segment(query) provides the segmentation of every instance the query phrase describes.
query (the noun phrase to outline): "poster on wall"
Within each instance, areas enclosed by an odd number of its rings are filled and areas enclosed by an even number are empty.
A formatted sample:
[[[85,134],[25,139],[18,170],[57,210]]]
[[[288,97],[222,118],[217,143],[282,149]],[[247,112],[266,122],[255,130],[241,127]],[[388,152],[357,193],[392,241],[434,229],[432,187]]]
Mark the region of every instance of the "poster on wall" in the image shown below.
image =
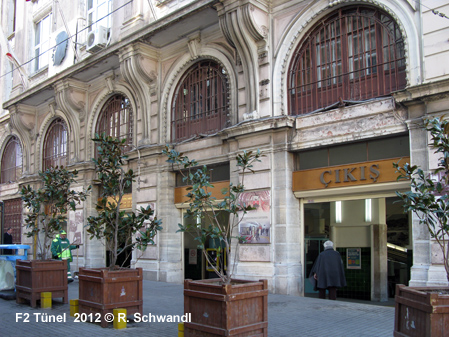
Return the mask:
[[[189,249],[189,264],[194,265],[198,264],[197,263],[197,249]]]
[[[249,205],[255,209],[248,211],[239,225],[239,236],[245,239],[240,241],[243,243],[249,244],[266,243],[270,243],[271,219],[271,198],[269,189],[264,191],[245,192],[239,195],[239,203],[243,205]],[[244,214],[241,211],[240,218]]]
[[[361,269],[361,248],[347,248],[347,269]]]
[[[83,229],[84,221],[83,210],[78,210],[69,212],[68,221],[68,226],[67,231],[69,240],[72,245],[83,245]],[[83,256],[84,249],[78,249],[78,251],[73,250],[73,254],[77,256]]]
[[[144,251],[143,251],[136,249],[135,252],[136,259],[149,259],[154,260],[158,258],[158,251],[157,244],[159,236],[160,235],[157,235],[153,238],[154,244],[149,244]],[[142,204],[138,204],[136,208],[140,210],[140,207],[146,208],[148,205],[151,206],[151,209],[154,210],[154,214],[150,217],[150,220],[146,220],[144,223],[148,226],[150,225],[150,221],[154,220],[156,216],[156,204],[154,203],[146,203]],[[141,234],[137,233],[136,235],[137,237]]]

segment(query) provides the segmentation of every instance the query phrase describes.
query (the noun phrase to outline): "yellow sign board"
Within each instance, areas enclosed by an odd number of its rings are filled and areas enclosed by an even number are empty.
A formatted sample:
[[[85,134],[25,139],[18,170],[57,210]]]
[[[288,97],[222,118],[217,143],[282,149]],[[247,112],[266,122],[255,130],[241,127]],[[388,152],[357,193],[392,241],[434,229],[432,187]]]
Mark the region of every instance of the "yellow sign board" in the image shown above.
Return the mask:
[[[365,162],[346,165],[336,166],[307,170],[293,172],[293,192],[301,191],[314,190],[330,188],[364,185],[379,183],[392,182],[396,181],[398,175],[392,164],[400,161],[402,164],[411,160],[408,157],[390,159]]]

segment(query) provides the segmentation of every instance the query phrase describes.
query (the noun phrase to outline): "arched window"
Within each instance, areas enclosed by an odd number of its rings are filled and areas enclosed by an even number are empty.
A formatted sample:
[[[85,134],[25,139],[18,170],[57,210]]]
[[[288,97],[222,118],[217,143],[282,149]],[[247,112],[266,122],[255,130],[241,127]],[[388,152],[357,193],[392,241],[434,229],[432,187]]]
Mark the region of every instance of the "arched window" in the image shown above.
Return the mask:
[[[67,134],[67,127],[65,123],[61,118],[56,118],[51,124],[48,130],[44,141],[43,154],[43,171],[51,167],[63,166],[67,166],[68,149]]]
[[[175,91],[172,106],[172,127],[171,129],[172,141],[179,141],[184,140],[199,134],[210,134],[221,130],[226,124],[229,107],[228,96],[229,98],[228,78],[225,69],[214,61],[209,60],[196,63],[187,71],[181,80]]]
[[[5,147],[2,158],[1,163],[1,184],[15,182],[18,180],[22,173],[22,150],[18,139],[15,136],[10,138]]]
[[[404,41],[398,26],[391,16],[378,9],[367,7],[344,7],[335,12],[316,25],[298,47],[294,54],[289,70],[288,79],[288,91],[289,111],[290,115],[298,115],[343,104],[347,101],[360,101],[389,95],[391,92],[405,88],[406,84]]]
[[[120,94],[116,94],[107,101],[100,114],[96,127],[96,133],[100,134],[104,133],[109,136],[115,137],[121,139],[126,138],[126,144],[125,151],[129,151],[133,142],[133,110],[130,102],[128,98]]]

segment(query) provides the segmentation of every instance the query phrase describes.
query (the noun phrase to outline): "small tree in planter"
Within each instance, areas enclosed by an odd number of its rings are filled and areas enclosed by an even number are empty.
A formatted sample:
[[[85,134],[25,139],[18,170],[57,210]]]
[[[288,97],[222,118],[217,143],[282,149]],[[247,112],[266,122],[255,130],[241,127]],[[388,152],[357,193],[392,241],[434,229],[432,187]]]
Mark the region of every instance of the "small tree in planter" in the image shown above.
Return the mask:
[[[438,163],[438,168],[432,173],[426,173],[418,166],[407,163],[400,167],[398,163],[394,165],[399,175],[397,180],[406,179],[410,180],[411,190],[407,192],[395,192],[402,199],[405,212],[412,211],[418,218],[420,223],[426,226],[432,238],[437,242],[441,249],[446,276],[449,282],[449,176],[449,121],[439,118],[435,118],[425,121],[425,129],[430,133],[431,139],[430,145],[435,149],[435,153],[441,154]],[[395,331],[402,336],[415,335],[443,336],[445,334],[443,321],[448,319],[449,313],[449,287],[427,287],[406,287],[399,284],[396,294],[396,308]],[[420,326],[421,331],[409,327],[412,321],[429,322]],[[427,312],[422,309],[429,306],[434,308]],[[412,303],[420,303],[414,307]]]
[[[98,158],[93,159],[98,177],[96,181],[101,187],[100,198],[96,206],[98,216],[90,216],[86,227],[91,239],[105,239],[106,243],[110,249],[110,266],[113,270],[116,266],[117,257],[122,254],[129,254],[134,249],[145,250],[148,245],[155,244],[153,240],[158,231],[162,229],[160,220],[153,217],[154,211],[151,206],[143,207],[136,213],[121,211],[121,203],[126,190],[131,186],[136,177],[132,169],[125,171],[123,166],[127,157],[124,153],[126,139],[119,139],[102,134],[96,136],[93,140],[98,146]]]
[[[91,239],[95,238],[104,240],[110,250],[109,269],[93,269],[81,268],[79,276],[80,284],[80,290],[79,309],[81,313],[100,312],[102,317],[115,308],[126,308],[129,314],[142,313],[142,288],[141,283],[143,279],[142,268],[130,269],[116,266],[117,256],[131,254],[134,249],[145,250],[148,245],[155,244],[153,240],[158,231],[162,229],[160,220],[153,217],[155,211],[149,206],[142,208],[137,212],[126,212],[120,208],[126,189],[130,187],[136,176],[131,169],[125,171],[123,166],[127,157],[124,153],[126,139],[119,139],[104,134],[96,135],[93,141],[97,144],[98,156],[93,160],[98,178],[96,182],[102,187],[96,209],[99,215],[89,217],[86,226]],[[106,326],[107,322],[102,320],[101,326]],[[98,284],[99,277],[103,279],[102,283]],[[123,281],[117,282],[121,277]],[[124,256],[126,261],[128,256]],[[95,298],[91,298],[93,293]]]
[[[231,264],[231,240],[236,239],[236,250],[240,242],[245,242],[244,238],[234,234],[247,211],[254,209],[240,201],[239,196],[245,191],[244,184],[245,175],[249,172],[253,172],[253,163],[260,162],[261,152],[246,151],[236,156],[237,167],[241,173],[241,182],[236,185],[230,183],[229,188],[222,189],[223,201],[218,201],[212,195],[210,189],[214,187],[210,182],[210,174],[207,166],[198,167],[198,162],[189,158],[167,146],[162,152],[168,157],[167,162],[177,166],[184,182],[189,185],[187,197],[189,204],[185,217],[196,219],[206,219],[209,224],[206,228],[195,223],[179,224],[179,232],[187,232],[193,234],[209,266],[211,266],[221,281],[211,280],[197,281],[185,280],[184,287],[184,308],[186,313],[191,313],[191,322],[185,324],[185,330],[186,336],[192,334],[200,336],[207,335],[212,331],[218,335],[238,334],[238,332],[267,336],[267,298],[268,292],[266,279],[256,282],[232,279],[235,268],[237,254],[234,255],[234,260]],[[219,242],[217,249],[217,259],[221,258],[225,253],[227,268],[217,268],[215,262],[206,250],[206,242],[209,238]],[[224,223],[220,221],[219,212],[225,212],[229,214],[229,222]],[[241,321],[234,318],[241,314],[238,310],[248,313]],[[213,312],[220,313],[219,317],[212,314]],[[225,296],[215,296],[219,294]]]
[[[39,260],[45,261],[51,258],[49,252],[51,241],[67,221],[67,210],[76,210],[76,204],[86,200],[90,190],[90,186],[84,191],[78,192],[70,189],[70,184],[75,183],[78,174],[77,170],[69,171],[63,167],[53,167],[38,173],[43,185],[40,189],[35,189],[30,186],[23,187],[20,193],[25,206],[28,210],[25,220],[26,236],[36,238],[35,243],[38,253]],[[17,301],[21,302],[25,299],[31,300],[31,305],[36,307],[36,301],[39,297],[41,291],[53,291],[53,297],[63,297],[66,304],[67,298],[67,261],[54,261],[47,263],[32,261],[18,261],[17,268],[17,280],[16,284],[17,292]],[[45,277],[38,276],[39,273],[45,273]],[[41,289],[38,293],[34,289]]]
[[[49,251],[51,245],[51,241],[58,232],[63,229],[63,225],[67,223],[67,213],[68,209],[75,211],[78,204],[86,199],[90,190],[90,185],[86,191],[78,192],[70,189],[70,185],[76,182],[78,172],[75,170],[71,172],[63,167],[52,167],[42,172],[38,172],[43,184],[42,188],[36,190],[29,185],[22,188],[21,193],[25,206],[29,211],[25,219],[25,226],[28,231],[26,233],[27,237],[36,237],[36,242],[39,253],[38,255],[39,259],[44,260],[51,258]]]

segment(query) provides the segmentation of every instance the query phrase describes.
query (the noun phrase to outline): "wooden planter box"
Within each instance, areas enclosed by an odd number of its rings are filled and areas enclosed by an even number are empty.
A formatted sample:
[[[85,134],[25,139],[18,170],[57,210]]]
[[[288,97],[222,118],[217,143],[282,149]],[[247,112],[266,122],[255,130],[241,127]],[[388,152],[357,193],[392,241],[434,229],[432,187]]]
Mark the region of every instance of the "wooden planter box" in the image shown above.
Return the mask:
[[[138,313],[142,314],[143,304],[143,273],[142,268],[132,269],[125,268],[112,271],[106,268],[80,268],[78,276],[79,278],[79,313],[94,314],[99,313],[101,318],[101,327],[107,327],[108,322],[104,320],[105,313],[113,313],[113,309],[120,308],[127,309],[127,315]]]
[[[184,310],[186,314],[191,313],[191,322],[184,323],[184,331],[185,337],[196,336],[236,336],[240,337],[249,336],[267,336],[268,332],[268,291],[267,280],[254,281],[236,280],[232,280],[231,285],[220,285],[217,279],[211,279],[198,281],[185,280],[184,285]]]
[[[37,300],[40,300],[41,296],[41,292],[52,292],[52,299],[61,298],[63,303],[68,303],[68,291],[67,268],[67,261],[57,260],[16,260],[16,303],[24,303],[29,300],[32,307],[37,307]]]
[[[449,331],[449,287],[409,287],[402,285],[397,285],[396,290],[395,322],[394,337],[405,336],[415,336],[419,337],[426,336],[439,337],[447,336]]]

